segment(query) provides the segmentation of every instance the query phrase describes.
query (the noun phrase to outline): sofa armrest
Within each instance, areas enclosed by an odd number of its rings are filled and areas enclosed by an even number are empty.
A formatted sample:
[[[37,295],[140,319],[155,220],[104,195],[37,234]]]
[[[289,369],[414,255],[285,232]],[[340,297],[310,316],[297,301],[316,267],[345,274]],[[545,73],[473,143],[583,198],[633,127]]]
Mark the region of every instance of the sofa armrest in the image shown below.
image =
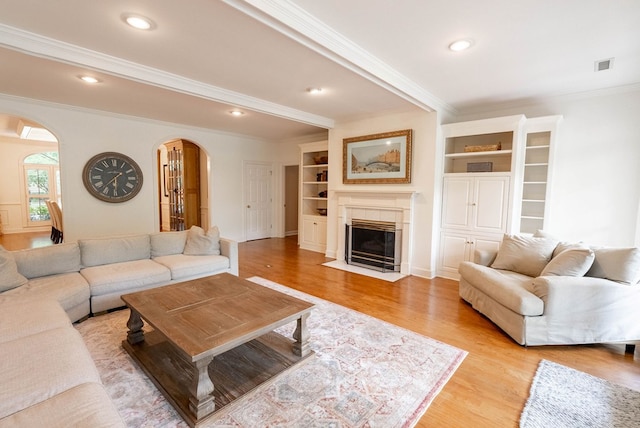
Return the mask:
[[[237,241],[232,240],[220,237],[220,254],[229,258],[230,272],[234,275],[239,276],[238,244]]]
[[[490,266],[495,259],[497,255],[497,251],[489,250],[475,250],[474,255],[474,263],[479,264],[485,266]]]
[[[544,315],[576,320],[578,322],[587,318],[596,319],[618,319],[627,316],[638,318],[636,314],[640,305],[640,287],[623,284],[601,278],[585,277],[551,276],[544,276],[533,279],[533,292],[544,301]]]

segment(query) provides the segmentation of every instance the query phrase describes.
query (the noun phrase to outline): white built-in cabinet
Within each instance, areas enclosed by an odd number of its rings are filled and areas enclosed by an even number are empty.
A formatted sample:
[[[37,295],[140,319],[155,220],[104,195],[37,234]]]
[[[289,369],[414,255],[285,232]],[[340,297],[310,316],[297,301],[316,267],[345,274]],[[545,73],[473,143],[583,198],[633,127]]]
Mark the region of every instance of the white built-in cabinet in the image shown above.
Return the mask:
[[[545,228],[549,220],[551,179],[554,145],[561,116],[552,116],[529,119],[522,115],[511,116],[442,125],[444,150],[441,223],[437,275],[458,279],[458,267],[461,262],[473,260],[475,250],[497,250],[505,233],[533,233],[537,230]]]
[[[300,144],[299,199],[299,230],[298,241],[300,248],[324,253],[326,249],[328,184],[328,141]]]

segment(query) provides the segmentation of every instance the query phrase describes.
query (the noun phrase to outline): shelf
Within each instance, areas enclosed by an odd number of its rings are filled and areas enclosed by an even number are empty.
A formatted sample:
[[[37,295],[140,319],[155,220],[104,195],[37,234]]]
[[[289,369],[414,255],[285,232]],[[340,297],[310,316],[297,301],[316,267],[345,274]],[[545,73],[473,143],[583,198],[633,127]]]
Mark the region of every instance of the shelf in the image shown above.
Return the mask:
[[[522,202],[540,203],[545,203],[545,200],[543,199],[522,199]]]
[[[545,181],[526,181],[522,183],[525,185],[544,185],[548,183]]]
[[[325,201],[327,201],[327,198],[317,197],[313,197],[305,196],[301,199],[308,200]]]
[[[460,159],[472,157],[478,157],[501,156],[512,155],[512,150],[499,150],[497,151],[473,152],[467,152],[453,153],[445,154],[445,158],[452,159]]]
[[[328,164],[310,164],[306,165],[301,166],[304,168],[328,168]]]
[[[542,220],[545,218],[541,216],[527,216],[523,215],[522,214],[521,219],[538,220]]]
[[[526,145],[526,150],[546,149],[550,148],[550,145],[528,145],[527,147]]]
[[[548,167],[549,164],[547,163],[527,163],[523,166],[528,167]]]
[[[328,182],[326,181],[305,181],[301,184],[328,184]]]

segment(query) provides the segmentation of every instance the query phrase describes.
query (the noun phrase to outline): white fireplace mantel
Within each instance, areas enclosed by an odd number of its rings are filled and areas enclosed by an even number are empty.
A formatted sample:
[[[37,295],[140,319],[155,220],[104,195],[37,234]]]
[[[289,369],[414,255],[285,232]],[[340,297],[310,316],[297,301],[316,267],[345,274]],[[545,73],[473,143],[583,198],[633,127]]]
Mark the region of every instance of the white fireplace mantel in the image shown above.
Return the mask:
[[[387,221],[396,223],[396,229],[401,230],[401,256],[400,273],[406,275],[410,274],[413,224],[413,214],[414,198],[418,192],[414,189],[382,190],[378,188],[374,190],[356,190],[346,189],[334,190],[338,208],[337,216],[338,226],[337,259],[344,261],[345,247],[345,226],[350,225],[353,218],[368,220]]]

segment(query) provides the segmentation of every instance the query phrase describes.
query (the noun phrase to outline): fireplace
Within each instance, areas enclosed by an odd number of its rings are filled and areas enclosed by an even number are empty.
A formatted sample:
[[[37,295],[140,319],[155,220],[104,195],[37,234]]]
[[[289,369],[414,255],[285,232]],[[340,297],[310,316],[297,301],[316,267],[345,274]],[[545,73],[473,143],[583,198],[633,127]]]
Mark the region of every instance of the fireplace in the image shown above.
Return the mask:
[[[401,250],[401,237],[402,231],[396,228],[395,222],[379,221],[359,219],[352,219],[350,224],[345,225],[345,263],[378,270],[382,272],[400,272]]]

